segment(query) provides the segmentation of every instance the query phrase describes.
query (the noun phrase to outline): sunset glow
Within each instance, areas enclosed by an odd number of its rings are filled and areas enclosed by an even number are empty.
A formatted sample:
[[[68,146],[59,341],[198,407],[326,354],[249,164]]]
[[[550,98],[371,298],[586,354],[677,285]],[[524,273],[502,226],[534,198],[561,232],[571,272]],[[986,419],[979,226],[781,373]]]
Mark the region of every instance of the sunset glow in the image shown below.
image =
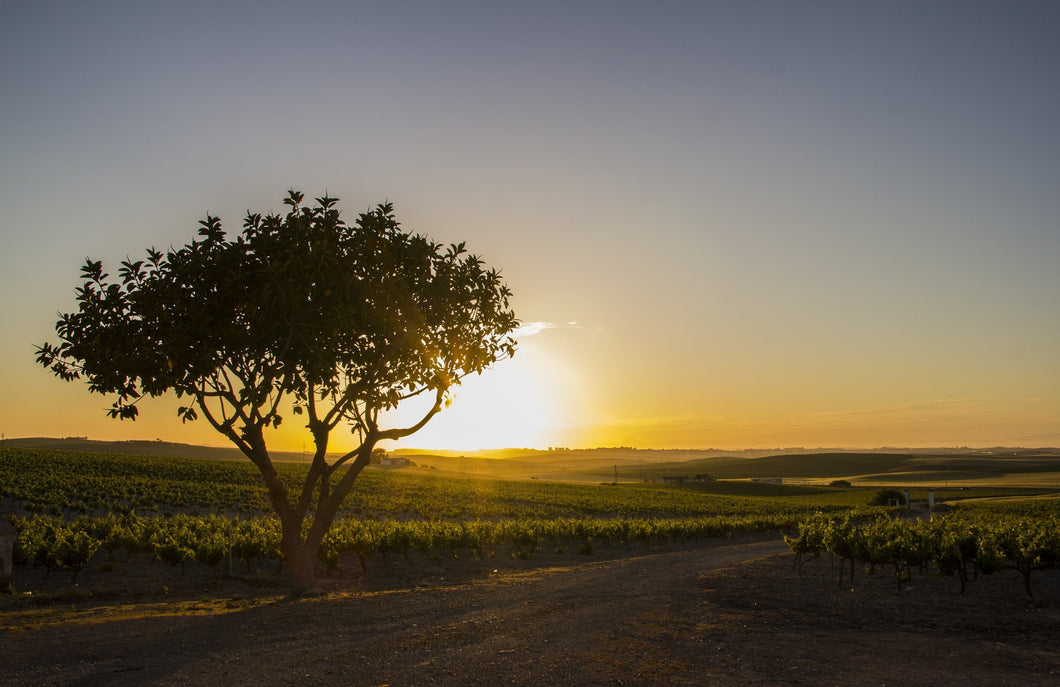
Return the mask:
[[[565,401],[570,392],[566,387],[575,381],[564,377],[560,368],[530,344],[525,344],[513,359],[502,361],[485,374],[466,378],[451,396],[451,404],[424,429],[397,445],[450,450],[473,450],[486,448],[515,447],[541,448],[560,443],[555,439],[562,434],[564,421],[572,412]],[[408,405],[387,418],[388,425],[412,425],[424,409],[424,403]]]

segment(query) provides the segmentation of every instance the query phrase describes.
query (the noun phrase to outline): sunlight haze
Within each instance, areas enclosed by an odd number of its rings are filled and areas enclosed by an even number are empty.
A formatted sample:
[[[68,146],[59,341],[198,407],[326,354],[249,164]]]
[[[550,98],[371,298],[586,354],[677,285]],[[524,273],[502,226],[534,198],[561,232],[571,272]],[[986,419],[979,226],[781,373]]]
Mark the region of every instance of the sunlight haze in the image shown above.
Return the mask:
[[[0,333],[0,429],[6,437],[53,436],[225,443],[204,421],[181,426],[173,398],[146,400],[135,424],[106,418],[110,400],[55,378],[34,362],[34,346],[54,339],[56,314],[73,308],[80,266],[90,256],[115,274],[122,259],[189,242],[208,211],[236,232],[246,211],[279,211],[287,189],[338,196],[345,219],[389,199],[402,226],[444,243],[461,241],[504,275],[522,326],[517,355],[455,389],[451,406],[397,446],[460,450],[527,446],[688,448],[1060,445],[1060,5],[1048,2],[756,2],[532,3],[5,3],[0,10],[0,207],[0,271],[5,297]],[[272,437],[274,449],[297,451],[311,439],[293,416]],[[395,411],[393,422],[415,418],[415,408]]]

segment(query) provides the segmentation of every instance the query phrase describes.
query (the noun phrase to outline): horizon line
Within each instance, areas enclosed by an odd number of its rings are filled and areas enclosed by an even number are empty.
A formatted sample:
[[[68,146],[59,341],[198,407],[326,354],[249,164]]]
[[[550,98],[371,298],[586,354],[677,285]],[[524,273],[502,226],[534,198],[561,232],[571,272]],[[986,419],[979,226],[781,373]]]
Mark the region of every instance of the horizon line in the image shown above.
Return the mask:
[[[426,452],[458,454],[516,451],[547,453],[606,451],[700,452],[711,452],[730,453],[773,451],[836,451],[840,452],[926,450],[966,450],[971,451],[1002,450],[1041,450],[1060,451],[1060,447],[1045,445],[1036,446],[995,444],[974,446],[970,445],[932,444],[928,445],[890,445],[870,447],[862,446],[792,446],[776,447],[754,446],[734,448],[660,448],[629,446],[601,446],[577,448],[562,446],[552,446],[545,448],[511,446],[496,448],[461,448],[455,449],[415,447],[404,447],[386,450],[390,453],[401,452]],[[235,445],[196,444],[162,439],[94,439],[84,436],[49,437],[45,436],[26,437],[3,437],[0,441],[1,446],[13,441],[17,442],[28,441],[81,442],[105,444],[156,444],[239,451]],[[275,453],[309,453],[305,451],[285,449],[276,449],[269,451]],[[329,451],[329,455],[347,453],[344,451]]]

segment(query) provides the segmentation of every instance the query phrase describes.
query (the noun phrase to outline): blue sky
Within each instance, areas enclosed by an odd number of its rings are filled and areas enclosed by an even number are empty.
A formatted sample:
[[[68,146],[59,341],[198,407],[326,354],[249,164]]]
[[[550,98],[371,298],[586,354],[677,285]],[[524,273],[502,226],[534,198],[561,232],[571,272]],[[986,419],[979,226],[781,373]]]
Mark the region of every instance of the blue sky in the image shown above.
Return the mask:
[[[459,403],[419,438],[437,444],[709,446],[1060,443],[1060,83],[1060,6],[1050,2],[412,3],[8,3],[0,9],[0,208],[0,276],[7,299],[0,346],[6,434],[190,436],[165,408],[133,426],[108,422],[86,390],[51,379],[32,363],[33,344],[49,338],[57,311],[71,307],[78,268],[86,255],[109,262],[187,241],[206,211],[236,227],[245,210],[278,209],[286,188],[338,195],[348,215],[390,198],[404,224],[444,242],[462,240],[504,271],[523,320],[559,324],[523,341],[525,361],[468,391],[463,421]],[[474,395],[506,409],[508,438],[472,439],[484,411]]]

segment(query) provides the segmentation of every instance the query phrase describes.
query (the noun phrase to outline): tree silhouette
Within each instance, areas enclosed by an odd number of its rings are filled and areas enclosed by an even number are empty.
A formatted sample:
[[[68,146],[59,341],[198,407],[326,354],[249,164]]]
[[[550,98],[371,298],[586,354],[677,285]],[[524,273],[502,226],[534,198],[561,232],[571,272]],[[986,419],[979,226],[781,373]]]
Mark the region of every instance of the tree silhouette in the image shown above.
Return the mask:
[[[114,418],[135,420],[140,399],[171,392],[189,401],[178,410],[183,422],[203,417],[257,465],[282,524],[283,551],[296,591],[315,586],[314,561],[342,501],[380,441],[398,439],[420,430],[447,404],[448,391],[463,378],[515,353],[516,318],[509,304],[511,293],[498,273],[458,244],[445,247],[401,229],[388,202],[360,215],[352,225],[341,220],[336,198],[320,197],[312,208],[302,206],[303,194],[292,190],[283,202],[290,207],[286,215],[248,213],[239,236],[228,239],[217,217],[206,217],[191,244],[164,253],[150,248],[144,260],[123,261],[116,281],[103,272],[102,262],[86,261],[76,293],[77,311],[62,314],[55,327],[59,343],[38,346],[37,361],[63,380],[86,379],[91,392],[117,397],[108,413]],[[303,485],[286,485],[278,476],[267,448],[265,430],[279,426],[287,412],[304,417],[316,450]],[[419,394],[434,400],[419,422],[407,427],[382,428],[380,414]],[[341,424],[350,426],[359,446],[341,456],[328,458],[329,436]]]

